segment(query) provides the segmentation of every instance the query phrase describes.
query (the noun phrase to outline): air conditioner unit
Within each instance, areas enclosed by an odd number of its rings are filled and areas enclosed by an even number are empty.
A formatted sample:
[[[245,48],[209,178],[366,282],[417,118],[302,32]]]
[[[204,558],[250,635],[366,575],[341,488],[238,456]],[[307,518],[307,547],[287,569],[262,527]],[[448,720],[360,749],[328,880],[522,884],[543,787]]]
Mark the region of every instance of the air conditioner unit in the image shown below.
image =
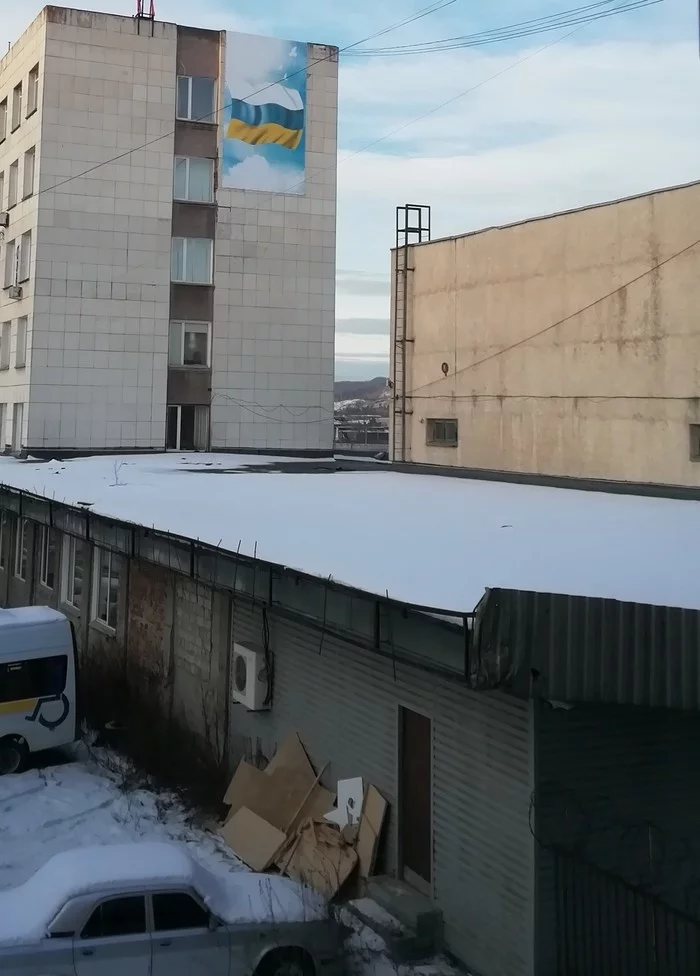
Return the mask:
[[[23,291],[21,286],[13,285],[8,288],[8,295],[10,299],[14,299],[18,300],[22,298]]]
[[[8,211],[0,211],[0,227],[5,228],[9,227],[9,216],[10,216]]]
[[[255,649],[234,642],[233,647],[232,674],[232,685],[231,692],[233,701],[242,704],[248,711],[260,711],[269,707],[270,674],[264,651],[260,649]]]

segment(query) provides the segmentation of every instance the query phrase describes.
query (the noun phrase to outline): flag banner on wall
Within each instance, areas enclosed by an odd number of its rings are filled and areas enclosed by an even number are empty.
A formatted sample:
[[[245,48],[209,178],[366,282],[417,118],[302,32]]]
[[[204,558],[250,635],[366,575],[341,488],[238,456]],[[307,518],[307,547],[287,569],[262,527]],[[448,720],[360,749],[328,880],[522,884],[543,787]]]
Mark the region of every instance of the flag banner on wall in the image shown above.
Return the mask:
[[[277,39],[227,32],[224,104],[222,115],[222,187],[227,188],[300,194],[304,193],[305,159],[307,44]]]

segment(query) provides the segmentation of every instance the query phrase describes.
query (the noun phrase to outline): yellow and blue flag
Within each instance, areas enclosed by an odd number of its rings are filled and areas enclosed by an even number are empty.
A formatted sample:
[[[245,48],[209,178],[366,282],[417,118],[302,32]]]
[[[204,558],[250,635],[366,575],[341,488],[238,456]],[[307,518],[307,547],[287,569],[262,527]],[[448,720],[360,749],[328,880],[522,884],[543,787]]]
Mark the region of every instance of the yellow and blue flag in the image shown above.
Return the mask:
[[[230,105],[230,118],[226,130],[226,138],[237,139],[249,145],[276,145],[293,151],[299,147],[304,132],[304,105],[300,94],[296,90],[287,88],[281,85],[271,85],[264,92],[245,98],[232,98]]]

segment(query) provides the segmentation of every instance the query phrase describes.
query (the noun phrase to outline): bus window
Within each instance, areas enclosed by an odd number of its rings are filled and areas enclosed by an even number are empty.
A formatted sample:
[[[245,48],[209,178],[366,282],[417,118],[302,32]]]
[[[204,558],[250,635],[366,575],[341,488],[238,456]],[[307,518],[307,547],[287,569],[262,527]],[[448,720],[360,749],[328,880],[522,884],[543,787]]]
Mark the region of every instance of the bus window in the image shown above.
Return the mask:
[[[65,654],[50,657],[0,664],[0,702],[10,702],[36,698],[52,697],[59,695],[65,690],[67,674],[68,659]]]

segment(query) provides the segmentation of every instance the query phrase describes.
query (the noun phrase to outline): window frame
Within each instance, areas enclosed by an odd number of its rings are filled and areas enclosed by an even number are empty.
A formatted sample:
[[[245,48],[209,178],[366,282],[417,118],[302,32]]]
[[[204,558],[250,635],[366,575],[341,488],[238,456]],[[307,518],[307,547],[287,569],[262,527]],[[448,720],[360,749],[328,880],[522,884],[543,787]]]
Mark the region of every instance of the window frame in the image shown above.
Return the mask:
[[[34,193],[36,169],[36,146],[34,146],[25,151],[23,158],[22,185],[22,200],[29,199]],[[27,190],[27,172],[28,160],[31,160],[31,185]]]
[[[28,519],[21,517],[17,517],[15,525],[15,531],[13,561],[13,577],[23,582],[27,582],[27,575],[29,567],[29,548],[27,542],[27,537]]]
[[[52,526],[42,524],[41,529],[39,548],[39,582],[47,590],[54,591],[56,583],[57,559],[58,548],[56,544],[57,540],[56,531]],[[49,575],[51,576],[52,582],[49,582]],[[51,564],[49,568],[49,560],[51,560]]]
[[[206,404],[166,404],[166,424],[165,451],[186,451],[205,452],[209,449],[211,437],[211,412],[210,405]],[[182,438],[182,412],[183,408],[193,408],[193,442],[196,438],[197,426],[198,421],[197,410],[207,410],[206,425],[206,443],[200,447],[184,448],[181,446]],[[176,442],[176,446],[170,447],[168,441],[169,411],[176,410],[176,429],[177,433]]]
[[[24,401],[15,401],[13,405],[12,436],[12,441],[11,448],[13,453],[20,453],[22,448],[22,439],[24,420]]]
[[[210,204],[214,202],[214,160],[206,157],[202,157],[179,155],[174,156],[173,173],[173,200],[180,202],[188,202],[202,204]],[[193,198],[190,194],[190,189],[192,162],[199,164],[207,164],[209,172],[209,194],[207,199],[203,199]],[[178,162],[185,162],[185,196],[177,195],[176,187],[176,183]]]
[[[17,283],[20,284],[29,280],[31,272],[32,231],[28,230],[22,234],[20,238]]]
[[[203,321],[183,320],[171,320],[169,327],[168,356],[168,367],[198,370],[211,368],[211,345],[212,323]],[[185,363],[184,359],[185,347],[185,337],[188,331],[206,335],[207,344],[205,362],[200,364],[192,363]],[[171,357],[173,338],[173,327],[179,327],[180,333],[178,345],[179,349],[178,361],[173,361]]]
[[[79,613],[82,612],[86,575],[89,575],[89,558],[85,559],[86,553],[89,557],[86,543],[80,538],[66,534],[63,538],[60,571],[60,598],[63,605]],[[75,581],[76,576],[75,572],[76,556],[79,545],[81,549],[83,574],[82,579],[82,587],[78,602],[75,601],[76,592]]]
[[[10,132],[14,132],[20,127],[22,119],[23,87],[21,80],[13,89],[12,96],[11,125]]]
[[[192,121],[212,125],[217,125],[217,102],[216,79],[203,75],[178,75],[176,79],[176,119],[183,121]],[[211,112],[205,116],[193,116],[192,112],[193,98],[193,83],[195,79],[202,79],[210,82],[212,89]],[[180,114],[180,82],[185,80],[188,82],[187,91],[187,115]]]
[[[458,418],[447,418],[426,418],[426,446],[454,448],[458,446],[459,436]],[[436,425],[454,425],[454,438],[440,437],[436,437]]]
[[[214,242],[211,238],[193,237],[187,237],[173,236],[171,246],[171,280],[173,283],[211,286],[213,283],[213,246]],[[209,247],[208,269],[209,275],[208,280],[196,280],[185,277],[187,273],[187,258],[188,246],[190,241],[202,242],[206,242]],[[182,267],[183,277],[175,277],[174,265],[175,261],[175,249],[177,242],[182,242]]]
[[[5,141],[7,137],[8,107],[8,98],[7,96],[0,101],[0,145]]]
[[[11,210],[19,203],[19,157],[12,162],[8,168],[7,211]]]
[[[26,112],[25,118],[28,118],[38,110],[39,96],[39,70],[40,66],[37,62],[30,70],[28,74],[27,85]]]
[[[16,324],[15,349],[15,369],[22,369],[26,367],[27,349],[28,315],[17,317]]]
[[[93,546],[93,576],[91,592],[91,622],[112,635],[117,633],[119,618],[119,594],[122,578],[122,568],[119,555],[110,550],[100,546]],[[108,586],[106,609],[107,607],[107,619],[100,617],[101,589],[102,585],[101,562],[102,553],[108,557]],[[113,623],[109,621],[110,609],[110,603],[109,596],[111,592],[112,580],[114,575],[113,570],[116,565],[116,575],[118,596],[114,609],[114,619]]]
[[[0,323],[0,372],[9,369],[11,356],[11,332],[12,326],[11,319]]]
[[[17,249],[18,239],[14,237],[12,240],[6,242],[5,248],[4,275],[3,282],[3,288],[7,289],[15,285],[17,276]]]

